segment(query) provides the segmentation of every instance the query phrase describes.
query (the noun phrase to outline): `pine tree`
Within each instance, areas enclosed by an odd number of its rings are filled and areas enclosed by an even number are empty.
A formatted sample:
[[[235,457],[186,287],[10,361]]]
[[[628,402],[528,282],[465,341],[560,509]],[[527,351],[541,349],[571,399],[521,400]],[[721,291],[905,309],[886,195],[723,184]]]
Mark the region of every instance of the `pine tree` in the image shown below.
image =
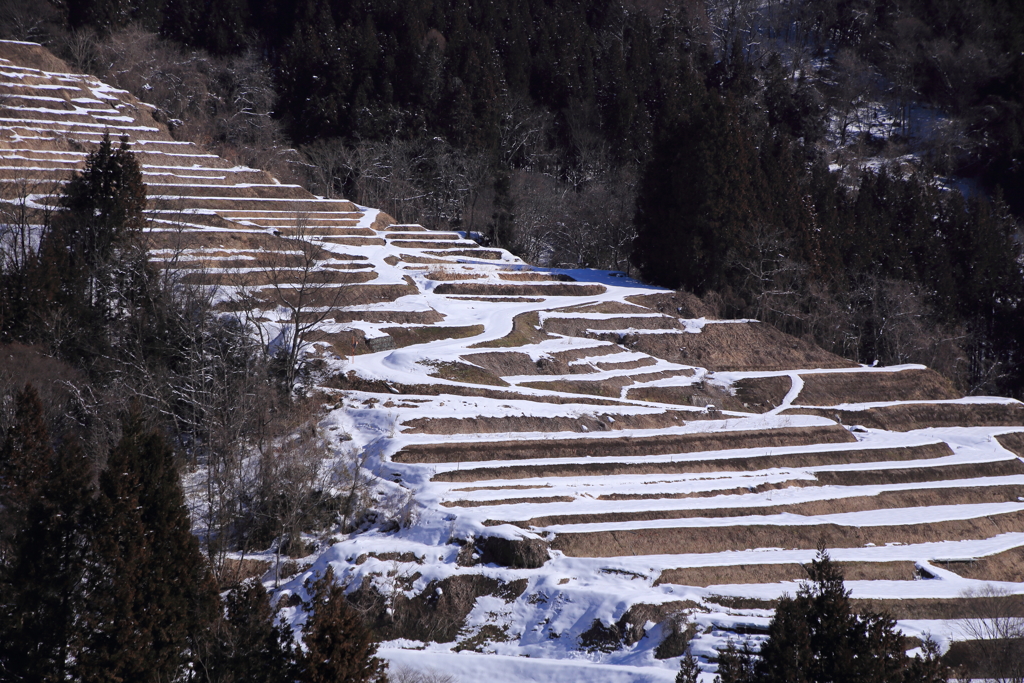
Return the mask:
[[[675,683],[698,683],[700,671],[698,663],[696,659],[691,652],[687,652],[681,660],[680,669],[675,678]]]
[[[124,421],[122,438],[109,456],[107,468],[101,475],[90,595],[86,613],[93,636],[82,658],[85,680],[102,680],[109,675],[140,682],[174,679],[186,664],[191,641],[201,636],[216,616],[217,594],[211,574],[192,533],[171,451],[157,431],[147,430],[137,413]]]
[[[63,681],[72,678],[85,636],[81,619],[90,537],[93,486],[89,462],[75,441],[68,441],[59,449],[49,476],[40,494],[28,510],[26,527],[16,536],[14,560],[2,573],[0,584],[0,671],[10,681]]]
[[[45,423],[43,406],[38,394],[31,384],[27,384],[16,396],[14,423],[8,431],[4,444],[0,452],[0,563],[4,558],[4,548],[15,532],[23,527],[27,510],[35,501],[46,479],[53,457],[53,453]]]
[[[146,193],[139,162],[129,148],[126,137],[116,150],[106,134],[99,147],[86,158],[86,168],[66,185],[60,199],[61,210],[56,213],[41,235],[38,254],[31,266],[32,300],[27,307],[35,313],[39,329],[28,337],[43,338],[68,358],[86,360],[102,354],[110,340],[110,325],[131,308],[149,274],[146,265],[146,255],[137,238],[145,224]],[[60,326],[53,325],[52,320],[61,320]]]
[[[931,657],[914,663],[906,655],[905,638],[896,630],[895,621],[883,614],[859,615],[853,612],[841,571],[822,546],[808,569],[810,581],[802,587],[795,598],[783,598],[769,627],[769,637],[763,644],[750,675],[736,680],[760,683],[859,683],[866,681],[881,683],[930,683],[948,678],[949,671]]]
[[[377,644],[358,613],[346,600],[343,587],[336,585],[332,568],[328,567],[327,571],[317,581],[307,584],[309,599],[304,606],[310,615],[303,629],[303,641],[306,648],[299,665],[299,680],[303,683],[383,683],[386,679],[386,664],[376,657]]]
[[[209,667],[210,679],[222,683],[285,683],[295,680],[295,652],[289,627],[275,623],[277,613],[271,606],[267,592],[260,583],[254,580],[247,580],[229,592],[225,601],[226,618],[221,625],[221,641]]]

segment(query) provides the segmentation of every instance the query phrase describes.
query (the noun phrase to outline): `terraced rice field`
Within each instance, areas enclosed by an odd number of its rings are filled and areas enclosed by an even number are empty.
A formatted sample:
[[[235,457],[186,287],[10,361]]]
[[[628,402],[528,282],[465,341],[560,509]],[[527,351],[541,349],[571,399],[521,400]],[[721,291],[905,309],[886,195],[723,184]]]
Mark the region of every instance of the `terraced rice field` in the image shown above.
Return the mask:
[[[957,640],[956,605],[988,582],[1018,597],[1024,592],[1024,404],[996,397],[964,397],[940,376],[923,366],[863,367],[753,321],[694,319],[680,294],[645,287],[620,273],[532,267],[504,250],[483,247],[459,232],[430,232],[344,200],[324,200],[249,168],[236,167],[168,134],[142,103],[89,77],[67,73],[39,47],[3,42],[0,46],[0,181],[10,201],[20,192],[39,210],[106,131],[127,136],[141,158],[149,187],[150,247],[154,262],[212,290],[226,313],[247,306],[268,340],[282,337],[295,322],[294,299],[301,291],[314,295],[304,311],[320,321],[305,350],[324,359],[331,371],[319,391],[333,408],[321,425],[337,450],[362,451],[386,516],[352,536],[339,536],[308,559],[277,595],[301,592],[302,580],[330,563],[389,641],[381,652],[397,663],[438,662],[469,674],[491,666],[458,651],[487,653],[495,667],[535,681],[558,672],[600,680],[671,680],[687,639],[710,675],[716,649],[729,637],[758,638],[773,600],[794,590],[819,542],[845,567],[854,599],[893,610],[907,634]]]

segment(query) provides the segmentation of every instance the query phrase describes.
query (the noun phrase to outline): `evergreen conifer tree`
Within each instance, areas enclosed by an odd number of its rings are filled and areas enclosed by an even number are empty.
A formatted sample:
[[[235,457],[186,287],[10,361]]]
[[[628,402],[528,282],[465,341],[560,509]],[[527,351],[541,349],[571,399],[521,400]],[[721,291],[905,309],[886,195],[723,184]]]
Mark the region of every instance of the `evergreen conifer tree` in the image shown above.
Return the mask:
[[[225,620],[221,623],[219,649],[213,656],[209,667],[210,679],[219,683],[290,683],[296,679],[295,662],[296,651],[292,642],[290,630],[286,625],[275,623],[277,613],[271,606],[267,592],[259,582],[250,579],[232,589],[225,599]]]
[[[171,451],[157,431],[147,430],[137,413],[124,421],[122,438],[109,456],[107,468],[101,475],[91,586],[87,615],[93,635],[82,660],[86,680],[102,680],[111,674],[126,680],[147,681],[173,680],[185,667],[190,646],[216,617],[217,590],[190,526]]]
[[[675,683],[698,683],[700,669],[696,658],[688,651],[683,657],[681,661],[680,669],[675,678]]]
[[[76,666],[85,637],[81,616],[85,591],[85,581],[90,537],[93,487],[90,466],[86,457],[75,441],[68,441],[58,450],[53,466],[40,494],[28,509],[26,526],[17,534],[13,561],[0,571],[0,670],[9,681],[63,681],[75,678]]]
[[[46,479],[51,463],[53,453],[45,423],[43,406],[38,394],[31,384],[27,384],[15,398],[15,419],[0,450],[0,563],[4,557],[4,548],[16,531],[23,527],[27,510],[35,501]]]
[[[769,639],[763,643],[756,661],[748,676],[735,680],[762,683],[860,683],[867,681],[882,683],[931,683],[948,678],[948,671],[931,656],[915,662],[906,656],[905,638],[896,629],[894,620],[883,614],[859,615],[853,612],[841,571],[822,546],[808,570],[810,581],[802,587],[795,598],[783,598],[769,627]]]
[[[306,586],[310,596],[305,606],[310,615],[303,629],[303,640],[306,648],[299,665],[299,680],[303,683],[375,683],[386,681],[386,664],[375,656],[377,644],[358,613],[346,600],[343,587],[336,585],[332,568],[328,567],[322,577]]]

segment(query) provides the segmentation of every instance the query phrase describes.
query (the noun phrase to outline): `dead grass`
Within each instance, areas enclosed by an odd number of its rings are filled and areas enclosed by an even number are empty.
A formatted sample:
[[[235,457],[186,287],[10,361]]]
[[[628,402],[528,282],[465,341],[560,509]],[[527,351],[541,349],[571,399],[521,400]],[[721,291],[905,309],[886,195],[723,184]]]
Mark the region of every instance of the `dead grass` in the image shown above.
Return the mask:
[[[651,318],[643,317],[624,317],[605,319],[572,318],[568,313],[566,317],[550,317],[545,320],[544,325],[545,329],[551,333],[577,337],[593,337],[600,336],[590,330],[608,330],[613,331],[629,329],[662,330],[678,331],[679,327],[674,318],[664,317]]]
[[[461,257],[478,258],[484,260],[494,260],[499,261],[503,259],[504,252],[480,248],[470,248],[466,249],[450,249],[443,251],[425,251],[424,253],[435,256]]]
[[[391,241],[392,246],[399,248],[426,249],[437,249],[464,248],[469,245],[463,242],[459,241],[425,240],[418,240],[398,239]]]
[[[680,425],[691,418],[691,413],[682,411],[666,411],[661,413],[632,415],[628,414],[606,413],[577,416],[544,417],[537,415],[494,417],[452,418],[418,418],[405,422],[405,433],[449,434],[466,434],[520,432],[615,431],[625,429],[654,429]]]
[[[546,282],[575,282],[573,278],[562,274],[525,271],[516,271],[512,272],[502,272],[498,274],[500,280],[513,281]]]
[[[474,468],[438,473],[432,478],[436,481],[459,482],[550,477],[600,476],[650,474],[677,474],[740,471],[759,471],[766,468],[787,466],[789,456],[775,455],[750,458],[734,458],[700,461],[648,463],[609,463],[593,462],[566,464],[518,465],[489,468]],[[858,451],[806,453],[795,456],[793,463],[802,462],[805,467],[855,462],[871,462],[946,456],[950,453],[944,445]],[[925,473],[914,470],[883,470],[864,472],[816,472],[817,481],[797,480],[781,485],[760,486],[732,491],[715,491],[708,493],[681,494],[677,497],[702,497],[727,493],[746,493],[792,486],[844,485],[844,479],[864,479],[866,483],[888,483],[890,475],[895,481],[912,480],[912,474],[919,473],[922,482],[947,478],[937,475],[929,479]],[[676,497],[671,495],[636,494],[637,498],[650,497],[663,498]],[[623,499],[632,499],[623,494],[614,494]],[[996,473],[1010,468],[995,468]],[[998,476],[1000,475],[977,474],[973,476]],[[617,453],[601,453],[601,455],[614,455]],[[889,473],[907,473],[902,476]],[[620,499],[611,497],[601,496],[606,499]],[[471,462],[468,458],[458,462]],[[1018,471],[1024,473],[1024,465]]]
[[[1024,426],[1024,405],[1017,403],[1005,404],[931,404],[926,403],[876,407],[863,410],[842,410],[835,408],[796,408],[785,411],[785,414],[805,414],[820,415],[833,419],[839,419],[843,424],[858,425],[890,431],[906,431],[928,428],[958,426],[962,427],[979,426]]]
[[[1024,474],[1024,463],[1018,459],[1010,459],[1000,461],[940,466],[935,465],[903,469],[858,470],[854,471],[824,471],[814,472],[819,485],[848,486],[922,482],[1004,476]]]
[[[602,362],[598,361],[594,363],[600,371],[626,370],[634,370],[658,364],[655,359],[648,357],[644,357],[639,359],[620,362]],[[692,376],[692,370],[688,373],[682,376]]]
[[[741,379],[735,383],[736,397],[740,402],[745,410],[759,413],[763,413],[778,406],[792,387],[792,380],[786,376],[774,376],[770,377]]]
[[[521,285],[509,284],[463,283],[444,283],[435,287],[433,291],[438,294],[455,295],[533,296],[591,296],[604,293],[605,289],[603,285],[562,283],[556,284],[525,284]]]
[[[501,505],[527,503],[539,504],[546,503],[573,502],[574,498],[570,496],[551,496],[547,497],[527,497],[492,500],[475,501],[467,500],[444,501],[440,504],[445,507],[477,507]]]
[[[670,434],[638,437],[606,438],[583,437],[570,439],[547,439],[535,441],[467,442],[408,445],[394,456],[394,461],[413,463],[452,463],[459,462],[553,458],[617,457],[700,452],[744,448],[778,448],[813,444],[848,443],[856,440],[842,427],[829,425],[818,427],[790,427],[766,430],[717,432],[690,434]],[[660,463],[668,465],[694,466],[689,463]],[[809,454],[799,454],[791,457],[801,457]],[[714,462],[731,462],[735,459]],[[771,456],[777,459],[785,456]]]
[[[875,612],[885,612],[893,618],[902,620],[917,619],[959,619],[966,613],[982,616],[988,613],[1005,617],[1024,617],[1024,599],[1017,595],[975,598],[930,598],[894,600],[870,599],[851,599],[852,610],[862,613],[870,611]]]
[[[454,395],[472,397],[482,397],[505,401],[522,399],[522,394],[470,385],[446,384],[412,384],[390,383],[379,380],[368,380],[358,377],[351,371],[346,374],[339,373],[325,380],[320,386],[330,389],[350,390],[380,393],[392,398],[391,394],[397,393],[409,396],[425,396]],[[552,396],[532,396],[533,401],[541,403],[606,406],[619,405],[614,402],[597,398]]]
[[[184,229],[180,231],[172,230],[145,233],[148,249],[216,249],[257,252],[262,249],[267,250],[293,251],[297,248],[295,242],[261,232],[244,230],[208,232]],[[194,217],[188,215],[180,217],[189,221]],[[225,227],[231,224],[218,217],[213,217],[224,222]]]
[[[539,315],[536,311],[516,315],[513,320],[513,327],[510,333],[504,337],[496,340],[474,344],[469,348],[498,348],[515,347],[538,343],[552,337],[539,328]]]
[[[250,578],[262,577],[272,566],[271,562],[263,560],[224,558],[216,573],[217,582],[221,590],[226,590]]]
[[[431,374],[438,377],[452,381],[465,383],[507,387],[509,384],[489,371],[476,366],[464,363],[449,361],[430,363],[434,369]]]
[[[809,576],[802,564],[756,564],[669,569],[662,572],[653,585],[670,584],[705,587],[716,585],[774,583],[806,580]],[[914,562],[837,562],[846,580],[913,580],[919,576]]]
[[[385,240],[375,237],[365,237],[353,236],[349,237],[343,236],[324,237],[321,241],[348,246],[383,246],[386,244]]]
[[[787,514],[811,516],[874,510],[964,504],[1015,502],[1024,494],[1024,485],[968,487],[954,489],[944,488],[928,488],[910,491],[890,491],[871,496],[845,497],[792,504],[767,505],[763,506],[644,511],[554,515],[534,518],[515,523],[520,526],[540,528],[565,524],[605,523],[693,518],[714,518]]]
[[[431,309],[424,311],[392,311],[380,310],[358,311],[333,311],[328,317],[339,323],[358,321],[381,323],[390,323],[406,325],[428,325],[441,322],[445,319],[445,315]]]
[[[719,409],[740,411],[744,409],[741,401],[718,387],[708,383],[697,383],[681,386],[671,386],[635,387],[628,389],[626,395],[627,399],[700,407],[711,405]],[[683,376],[692,376],[693,371],[683,371]]]
[[[1024,511],[964,520],[951,520],[919,525],[869,526],[859,527],[824,524],[801,526],[771,525],[749,525],[628,530],[559,534],[550,545],[552,549],[559,550],[572,557],[602,557],[683,553],[706,553],[732,551],[747,548],[790,548],[813,549],[822,541],[830,548],[862,547],[867,544],[884,545],[888,543],[911,544],[988,538],[1004,533],[1019,531],[1024,523]]]
[[[298,270],[294,271],[282,270],[276,273],[262,272],[191,272],[183,274],[180,281],[184,284],[193,284],[256,287],[300,285],[304,283],[316,285],[329,284],[337,285],[366,283],[377,278],[378,274],[374,271],[349,272],[334,270],[320,270],[305,274]]]
[[[519,386],[564,393],[596,395],[616,398],[621,396],[623,388],[638,383],[653,381],[673,377],[688,376],[688,370],[670,370],[650,373],[621,375],[599,380],[568,380],[562,379],[550,381],[539,381],[523,382]]]
[[[485,274],[462,271],[451,271],[443,270],[434,270],[427,273],[425,278],[435,281],[456,281],[472,279],[478,279],[486,277]]]
[[[931,560],[932,564],[960,575],[964,578],[985,581],[991,581],[1024,582],[1024,547],[1019,547],[1004,552],[980,558],[967,562],[944,562],[939,559]]]
[[[783,334],[770,325],[759,323],[710,323],[698,334],[681,332],[677,333],[635,335],[623,340],[629,348],[674,362],[705,367],[713,371],[773,371],[806,368],[833,368],[856,367],[852,362],[825,351],[808,342]]]
[[[463,355],[463,360],[485,368],[499,376],[514,376],[543,374],[537,363],[536,364],[528,354],[512,351],[488,352]]]
[[[999,444],[1004,448],[1014,453],[1020,457],[1024,458],[1024,432],[1013,432],[1015,433],[1002,434],[995,437]]]
[[[394,339],[396,347],[400,348],[417,344],[427,343],[444,339],[458,339],[476,336],[484,332],[484,326],[479,324],[466,326],[447,326],[395,327],[383,328],[382,331]]]
[[[0,42],[0,58],[6,59],[17,65],[32,69],[60,73],[72,73],[73,71],[66,63],[59,59],[48,50],[40,45],[16,42]]]
[[[794,402],[801,405],[829,406],[845,403],[855,403],[881,401],[941,400],[961,398],[962,394],[956,391],[949,381],[930,368],[895,372],[818,373],[802,375],[804,386]]]

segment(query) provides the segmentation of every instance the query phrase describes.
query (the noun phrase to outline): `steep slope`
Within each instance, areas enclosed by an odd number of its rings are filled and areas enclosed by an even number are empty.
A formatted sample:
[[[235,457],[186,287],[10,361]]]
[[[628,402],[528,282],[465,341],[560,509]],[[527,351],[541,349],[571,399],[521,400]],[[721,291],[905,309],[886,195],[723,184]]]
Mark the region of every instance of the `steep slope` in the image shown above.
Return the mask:
[[[430,232],[345,201],[320,199],[251,168],[236,167],[168,134],[142,103],[87,76],[73,74],[37,45],[0,42],[0,177],[8,203],[22,196],[39,212],[104,133],[127,137],[141,158],[149,191],[150,245],[154,259],[194,283],[213,287],[224,311],[242,311],[271,346],[286,344],[302,329],[301,352],[324,361],[319,390],[334,407],[320,425],[338,452],[357,447],[374,479],[381,515],[350,536],[337,535],[277,590],[282,605],[329,562],[388,642],[383,653],[393,660],[504,680],[585,676],[590,680],[670,680],[688,640],[712,672],[715,648],[740,633],[756,642],[774,598],[793,591],[820,542],[844,565],[855,598],[891,610],[907,633],[957,639],[955,619],[962,593],[992,583],[1014,595],[1024,594],[1024,405],[1009,399],[961,396],[937,374],[921,366],[869,367],[857,365],[752,320],[710,320],[695,316],[685,296],[646,287],[618,273],[534,268],[504,250],[482,247],[460,232]]]

